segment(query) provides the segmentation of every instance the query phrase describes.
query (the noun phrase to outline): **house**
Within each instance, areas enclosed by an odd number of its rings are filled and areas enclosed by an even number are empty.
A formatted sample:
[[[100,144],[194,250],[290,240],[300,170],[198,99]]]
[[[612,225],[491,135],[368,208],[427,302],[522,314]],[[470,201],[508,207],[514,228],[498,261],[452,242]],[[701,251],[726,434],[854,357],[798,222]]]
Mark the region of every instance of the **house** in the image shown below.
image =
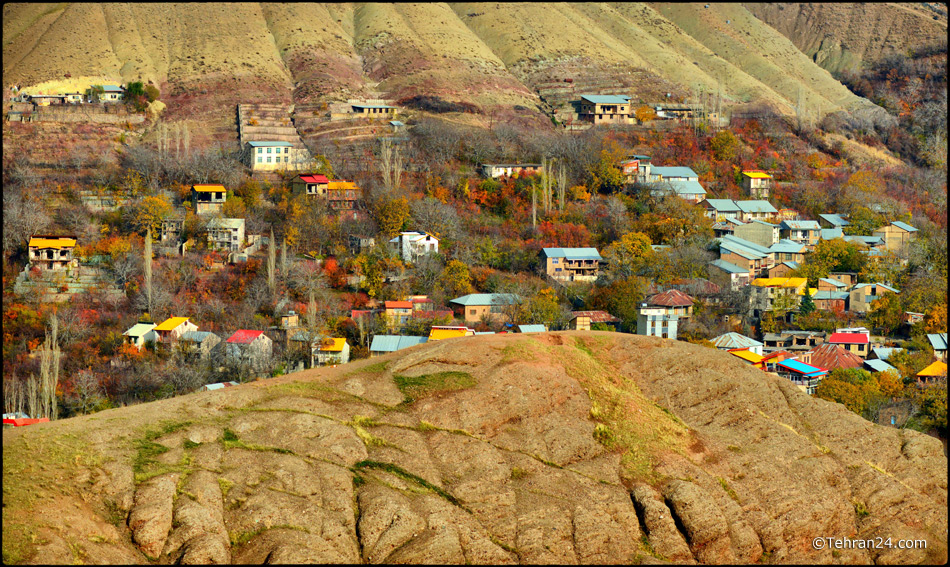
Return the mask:
[[[859,246],[867,248],[871,251],[885,248],[884,241],[881,236],[851,235],[847,235],[842,238],[847,242],[853,243]]]
[[[820,234],[820,226],[816,221],[806,220],[783,220],[780,224],[780,236],[785,239],[810,246],[814,246],[818,242]]]
[[[291,187],[294,194],[301,194],[323,196],[327,196],[327,192],[329,185],[329,180],[326,176],[319,174],[304,174],[296,177],[291,183]]]
[[[744,361],[761,370],[765,370],[765,358],[761,355],[751,351],[746,348],[739,349],[731,349],[726,351]]]
[[[117,102],[124,98],[124,90],[121,86],[110,84],[106,85],[100,85],[102,89],[102,92],[99,96],[100,102]]]
[[[651,165],[651,156],[632,154],[624,161],[620,162],[619,166],[624,177],[625,182],[629,184],[639,182],[646,182],[649,177]]]
[[[776,372],[781,376],[790,380],[808,394],[813,395],[818,385],[821,381],[829,372],[825,369],[816,367],[795,359],[787,359],[775,364]]]
[[[900,352],[905,350],[901,348],[883,347],[873,347],[869,356],[869,359],[875,359],[880,360],[887,361],[892,354],[896,352]]]
[[[156,335],[158,343],[169,344],[176,342],[185,332],[198,330],[197,325],[189,321],[190,317],[171,317],[156,326],[153,330]]]
[[[160,236],[160,241],[165,242],[178,242],[184,229],[184,218],[169,218],[162,221]]]
[[[737,219],[732,217],[728,217],[721,221],[713,223],[712,227],[715,238],[720,238],[727,235],[734,235],[737,228],[746,225]]]
[[[370,346],[370,358],[379,356],[421,344],[428,342],[428,337],[388,335],[375,335]]]
[[[214,214],[219,213],[223,210],[223,205],[226,201],[227,195],[227,191],[223,185],[217,184],[199,184],[191,186],[191,197],[198,215]]]
[[[604,311],[596,310],[594,311],[572,311],[569,326],[571,330],[587,331],[591,330],[591,324],[598,324],[609,325],[616,331],[622,320]]]
[[[244,153],[246,165],[253,171],[292,170],[312,166],[309,151],[305,148],[294,147],[291,142],[281,141],[250,141],[246,143]]]
[[[241,218],[225,218],[215,217],[208,222],[207,229],[207,242],[210,249],[236,252],[240,251],[244,241],[245,235],[245,219]]]
[[[235,332],[226,341],[225,350],[227,357],[238,363],[247,364],[255,368],[261,368],[272,356],[273,342],[263,331],[242,329]]]
[[[292,334],[297,331],[300,327],[299,315],[293,310],[289,310],[279,317],[279,324],[268,328],[268,334],[275,343],[282,344],[286,349],[290,346],[289,342]]]
[[[849,287],[855,284],[857,280],[857,273],[851,272],[829,272],[828,279],[836,280],[844,284]]]
[[[790,261],[801,265],[805,259],[805,255],[809,251],[806,245],[791,240],[783,239],[769,247],[775,262]]]
[[[629,100],[629,96],[623,95],[581,95],[578,116],[579,120],[590,122],[596,125],[601,124],[635,124],[634,110]]]
[[[711,339],[711,341],[719,351],[728,351],[734,349],[747,349],[751,352],[761,355],[763,354],[763,343],[751,338],[735,332],[729,332]]]
[[[947,365],[944,361],[934,361],[934,362],[916,374],[918,386],[926,386],[930,384],[936,383],[939,381],[946,382],[947,374]]]
[[[463,326],[433,326],[430,330],[430,334],[428,338],[428,342],[442,340],[452,338],[468,336],[474,336],[475,332],[473,329]]]
[[[793,358],[795,354],[784,350],[769,353],[764,355],[762,361],[761,361],[764,366],[765,371],[770,372],[776,372],[776,367],[777,363]]]
[[[203,385],[198,391],[211,391],[218,390],[230,387],[238,386],[240,384],[235,381],[229,381],[225,382],[222,382]]]
[[[187,361],[202,360],[210,358],[214,350],[222,343],[222,339],[217,335],[211,332],[193,331],[189,331],[182,334],[178,342],[178,348]]]
[[[654,105],[653,107],[656,113],[657,119],[676,120],[680,121],[692,119],[694,113],[694,108],[688,104],[665,104],[663,105]],[[714,121],[718,120],[717,113],[711,111],[708,115],[710,120]]]
[[[934,351],[934,355],[938,361],[939,360],[946,362],[947,356],[947,333],[939,333],[937,334],[927,334],[927,337]]]
[[[776,218],[779,222],[785,220],[796,220],[801,216],[797,210],[789,208],[783,208],[778,210]]]
[[[872,232],[872,235],[882,238],[886,249],[894,251],[899,250],[914,240],[918,231],[916,228],[906,223],[898,221],[894,221]]]
[[[345,338],[325,337],[312,346],[312,357],[311,366],[319,365],[320,366],[343,364],[349,362],[350,356],[350,347]]]
[[[825,342],[827,333],[820,331],[806,331],[787,330],[776,333],[767,333],[763,336],[764,348],[766,352],[778,350],[782,349],[792,351],[805,351],[810,350]]]
[[[843,228],[821,228],[819,231],[819,240],[833,240],[837,238],[844,238]]]
[[[438,248],[439,240],[430,234],[423,232],[411,231],[413,232],[402,232],[397,236],[389,241],[390,246],[399,254],[401,259],[405,262],[415,262],[421,255],[434,254],[438,252]]]
[[[694,305],[694,299],[690,296],[676,289],[672,289],[661,293],[650,296],[645,302],[648,307],[664,308],[667,315],[678,315],[680,320],[686,319],[692,316]]]
[[[861,357],[862,359],[867,357],[869,353],[869,338],[867,334],[861,333],[854,333],[836,332],[829,337],[827,342],[831,344],[840,345],[845,349]]]
[[[30,418],[20,411],[13,414],[3,414],[2,422],[4,427],[21,427],[50,421],[49,417],[37,418]]]
[[[671,179],[658,182],[654,182],[651,190],[651,194],[656,197],[661,197],[668,194],[673,194],[691,203],[698,203],[704,200],[706,196],[706,191],[697,180],[691,180]]]
[[[775,278],[785,278],[789,277],[800,269],[800,264],[793,261],[784,261],[767,270],[768,278],[772,279]]]
[[[638,309],[637,330],[636,335],[654,336],[662,338],[676,339],[679,316],[668,314],[666,307],[650,307],[645,303]]]
[[[508,319],[504,312],[504,308],[521,302],[521,298],[515,294],[493,293],[470,294],[453,299],[449,303],[453,304],[453,310],[462,318],[465,323],[476,323],[485,319],[493,321],[504,321]]]
[[[855,285],[850,291],[849,310],[856,313],[867,313],[870,309],[871,304],[882,296],[888,293],[900,293],[897,289],[882,283],[861,283]]]
[[[683,166],[657,166],[653,165],[646,182],[664,182],[677,180],[684,181],[698,181],[698,174],[689,167]]]
[[[735,202],[736,206],[739,210],[738,218],[744,222],[750,222],[754,220],[765,220],[769,218],[773,218],[778,212],[770,202],[766,200],[745,200]]]
[[[413,304],[409,301],[385,301],[384,305],[388,326],[391,328],[400,328],[406,326],[413,311]]]
[[[776,301],[781,302],[781,310],[793,310],[797,309],[804,294],[807,283],[807,278],[787,277],[789,278],[760,278],[753,281],[750,287],[750,307],[757,318],[761,312],[774,310]]]
[[[155,342],[158,336],[154,331],[157,325],[153,323],[143,323],[139,322],[123,333],[125,343],[133,345],[140,351],[145,346],[147,342]]]
[[[502,163],[500,164],[481,164],[481,171],[484,176],[490,178],[502,178],[506,177],[530,175],[543,173],[543,165],[534,163]]]
[[[749,284],[750,279],[750,271],[748,267],[741,267],[721,259],[708,262],[708,271],[710,279],[725,289],[736,291]]]
[[[796,358],[801,362],[828,370],[829,372],[839,368],[846,369],[857,368],[861,368],[864,362],[863,358],[843,348],[837,344],[826,342],[805,353],[802,354]]]
[[[752,221],[744,223],[731,218],[726,220],[735,222],[732,234],[736,237],[757,244],[764,247],[769,247],[780,241],[780,237],[779,226],[759,219],[753,219]]]
[[[548,328],[542,324],[525,324],[517,326],[520,333],[540,333],[547,332]]]
[[[830,277],[825,278],[819,278],[817,284],[817,289],[820,291],[846,291],[848,286],[848,285],[841,281]]]
[[[850,225],[850,222],[848,221],[842,216],[838,214],[819,214],[819,224],[822,228],[831,229],[841,229]]]
[[[924,314],[915,312],[905,311],[903,315],[903,322],[908,325],[914,325],[918,323],[923,322],[924,318]]]
[[[757,276],[766,271],[774,265],[774,257],[770,249],[759,245],[727,234],[719,240],[720,259],[743,268],[747,268],[750,273]]]
[[[28,244],[29,264],[31,268],[38,268],[42,270],[64,270],[73,264],[73,253],[78,239],[74,236],[36,235],[31,237]]]
[[[354,104],[351,104],[353,114],[361,115],[364,117],[375,118],[382,117],[387,118],[394,114],[397,110],[397,107],[388,105],[378,104]]]
[[[819,290],[812,297],[816,309],[837,312],[842,312],[846,310],[850,293],[843,291]]]
[[[742,187],[745,193],[755,199],[769,199],[774,185],[774,180],[772,176],[765,171],[757,170],[742,170]]]
[[[605,262],[596,248],[543,248],[540,254],[548,276],[561,281],[594,281],[598,277],[600,264]]]
[[[739,217],[740,209],[732,199],[705,199],[698,204],[705,209],[705,216],[716,221],[722,221],[728,218],[735,218]]]
[[[329,180],[327,187],[328,208],[336,213],[343,218],[357,219],[356,209],[358,204],[362,198],[362,189],[353,181],[341,180]]]
[[[375,238],[362,235],[350,234],[348,237],[348,249],[351,254],[355,256],[361,253],[368,252],[375,244]]]

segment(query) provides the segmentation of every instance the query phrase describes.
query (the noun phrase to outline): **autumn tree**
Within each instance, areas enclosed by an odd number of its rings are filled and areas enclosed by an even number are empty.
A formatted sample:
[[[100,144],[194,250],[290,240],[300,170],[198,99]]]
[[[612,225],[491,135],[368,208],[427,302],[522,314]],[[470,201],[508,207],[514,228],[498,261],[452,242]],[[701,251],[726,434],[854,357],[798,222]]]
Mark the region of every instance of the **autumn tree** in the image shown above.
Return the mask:
[[[624,328],[629,332],[633,332],[636,328],[640,304],[646,295],[647,280],[637,276],[628,276],[622,278],[618,278],[606,285],[596,287],[590,296],[589,303],[591,308],[604,310],[621,319]]]
[[[123,210],[123,217],[129,227],[134,231],[143,234],[150,228],[153,235],[160,234],[162,221],[170,216],[173,210],[172,205],[165,196],[150,196],[139,199]]]
[[[867,321],[871,327],[882,329],[884,335],[888,335],[902,325],[903,313],[900,297],[894,293],[887,293],[871,303],[869,311],[867,315]]]
[[[738,157],[740,148],[740,143],[733,133],[727,130],[721,130],[711,139],[710,144],[715,159],[719,161],[733,161]]]
[[[608,263],[607,272],[614,277],[625,278],[639,273],[651,260],[653,256],[652,243],[649,236],[641,232],[628,232],[607,248],[604,254],[604,258]]]
[[[642,124],[656,119],[656,113],[654,109],[648,106],[644,105],[639,107],[635,111],[635,116],[638,122]]]
[[[600,159],[590,166],[588,173],[589,179],[587,186],[591,191],[608,194],[621,190],[625,182],[623,174],[618,164],[625,158],[625,153],[621,147],[615,143],[611,143],[608,147],[601,150]]]
[[[474,292],[471,282],[471,275],[467,266],[458,260],[450,260],[446,265],[439,276],[438,281],[445,294],[449,297],[457,297]]]
[[[407,199],[403,197],[399,197],[382,201],[375,207],[374,216],[381,233],[388,239],[396,236],[403,228],[406,222],[410,217],[410,211]]]

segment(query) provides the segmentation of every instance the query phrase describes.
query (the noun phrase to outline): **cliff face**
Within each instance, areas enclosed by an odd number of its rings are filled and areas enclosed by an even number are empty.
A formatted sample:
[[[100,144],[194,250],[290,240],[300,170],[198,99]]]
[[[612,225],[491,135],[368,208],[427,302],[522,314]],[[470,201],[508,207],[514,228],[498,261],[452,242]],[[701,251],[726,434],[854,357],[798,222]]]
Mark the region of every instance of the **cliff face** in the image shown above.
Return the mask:
[[[788,38],[803,52],[823,68],[831,72],[859,69],[861,65],[872,64],[892,54],[905,54],[909,51],[940,44],[946,45],[947,27],[946,6],[929,8],[923,3],[749,3],[742,5],[757,18],[771,26]]]
[[[851,94],[797,48],[811,56],[816,40],[808,5],[801,5],[801,15],[788,19],[785,12],[728,4],[593,3],[273,4],[269,3],[205,4],[74,4],[4,4],[4,83],[55,90],[67,75],[111,82],[150,80],[161,87],[163,100],[199,116],[216,110],[233,114],[233,102],[306,103],[383,96],[396,99],[423,94],[472,103],[484,110],[497,107],[546,108],[539,96],[571,78],[580,92],[628,93],[635,98],[653,102],[670,93],[681,99],[697,97],[699,92],[721,92],[727,103],[764,102],[790,114],[800,94],[806,104],[830,110],[863,108],[871,104]],[[924,40],[910,33],[905,46]],[[921,22],[921,38],[932,31]],[[887,37],[896,37],[896,26]]]
[[[480,336],[426,344],[380,358],[4,432],[3,552],[5,561],[67,563],[75,560],[138,563],[263,562],[618,563],[655,561],[742,562],[944,562],[947,555],[947,464],[939,441],[917,433],[874,426],[837,405],[810,398],[783,379],[754,370],[728,355],[694,345],[615,333],[559,332],[534,335]],[[877,538],[927,540],[927,550],[813,550],[815,537]]]

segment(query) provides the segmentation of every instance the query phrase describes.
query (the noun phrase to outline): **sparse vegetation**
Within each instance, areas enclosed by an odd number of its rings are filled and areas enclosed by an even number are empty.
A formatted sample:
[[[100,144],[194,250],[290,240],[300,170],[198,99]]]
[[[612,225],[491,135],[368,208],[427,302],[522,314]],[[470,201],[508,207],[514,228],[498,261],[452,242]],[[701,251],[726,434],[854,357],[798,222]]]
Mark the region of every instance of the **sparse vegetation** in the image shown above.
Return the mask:
[[[476,383],[474,377],[469,373],[458,371],[445,371],[436,373],[414,376],[394,375],[393,378],[396,385],[405,397],[407,403],[412,403],[422,398],[442,392],[463,389],[473,387]]]

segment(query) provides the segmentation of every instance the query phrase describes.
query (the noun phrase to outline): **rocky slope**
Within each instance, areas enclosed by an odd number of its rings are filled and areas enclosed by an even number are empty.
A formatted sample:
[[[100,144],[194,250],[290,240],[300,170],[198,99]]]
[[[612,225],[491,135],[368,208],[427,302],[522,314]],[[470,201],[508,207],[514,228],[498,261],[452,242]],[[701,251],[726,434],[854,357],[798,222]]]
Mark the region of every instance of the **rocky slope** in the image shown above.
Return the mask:
[[[695,345],[614,333],[561,332],[536,335],[480,336],[426,344],[380,358],[4,432],[3,555],[5,562],[252,563],[364,562],[511,563],[746,562],[889,563],[944,562],[947,557],[947,462],[939,442],[922,434],[874,426],[840,406],[808,397],[783,379],[755,370],[726,354]],[[813,550],[813,537],[926,539],[927,550]]]
[[[547,109],[538,94],[567,77],[588,92],[625,93],[644,101],[655,101],[670,93],[679,99],[696,98],[699,92],[720,91],[728,104],[762,100],[789,114],[800,96],[808,105],[826,110],[867,108],[870,103],[850,93],[794,46],[791,41],[738,4],[575,3],[285,4],[259,3],[217,4],[69,4],[4,4],[3,33],[4,82],[55,91],[66,75],[114,81],[149,80],[160,86],[171,114],[191,117],[224,112],[233,121],[233,103],[310,103],[382,96],[397,99],[423,94],[474,104],[484,111],[494,108]]]

